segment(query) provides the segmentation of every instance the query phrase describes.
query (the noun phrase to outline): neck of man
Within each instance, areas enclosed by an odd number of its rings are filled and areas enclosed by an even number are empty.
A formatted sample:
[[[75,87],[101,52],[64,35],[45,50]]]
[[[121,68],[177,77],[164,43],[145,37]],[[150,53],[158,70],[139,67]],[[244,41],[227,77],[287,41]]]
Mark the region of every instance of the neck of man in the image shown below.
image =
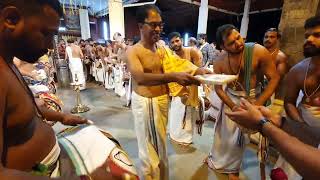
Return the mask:
[[[241,56],[243,55],[243,51],[239,53],[229,53],[228,51],[229,61],[230,59],[230,64],[237,64],[238,66],[240,59],[241,61]]]
[[[320,55],[316,56],[313,56],[312,59],[312,64],[318,66],[316,67],[320,67]]]
[[[274,53],[277,49],[278,51],[278,47],[275,45],[273,46],[272,46],[266,49],[271,53]]]
[[[178,55],[178,56],[183,57],[184,53],[184,47],[182,47],[178,50],[174,52]]]
[[[13,52],[12,54],[10,50],[7,50],[9,49],[4,46],[6,46],[5,43],[1,43],[3,44],[0,44],[0,57],[1,57],[8,63],[13,63],[13,59],[14,57]]]
[[[156,49],[156,43],[150,42],[152,41],[147,41],[146,39],[142,37],[140,43],[147,49],[152,50],[150,51],[155,51]]]

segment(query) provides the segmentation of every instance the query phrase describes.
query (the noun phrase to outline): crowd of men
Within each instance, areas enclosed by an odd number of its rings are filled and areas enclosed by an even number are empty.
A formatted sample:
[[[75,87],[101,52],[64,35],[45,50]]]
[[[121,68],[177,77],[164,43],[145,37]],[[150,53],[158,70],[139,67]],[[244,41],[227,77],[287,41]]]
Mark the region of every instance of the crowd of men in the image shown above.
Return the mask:
[[[167,45],[160,38],[164,25],[159,8],[154,5],[144,5],[137,10],[136,16],[140,34],[140,41],[127,43],[120,34],[116,33],[113,37],[114,42],[109,41],[104,45],[99,45],[90,40],[82,40],[78,43],[69,38],[67,46],[62,40],[58,47],[61,57],[68,60],[73,85],[80,85],[82,90],[86,88],[86,77],[101,83],[107,89],[112,89],[120,96],[129,95],[127,106],[131,105],[142,166],[143,179],[169,179],[168,157],[166,147],[166,130],[169,121],[169,138],[182,145],[192,144],[194,128],[200,135],[205,116],[205,108],[212,109],[208,114],[215,119],[212,148],[205,162],[210,168],[229,175],[229,179],[239,179],[239,174],[246,145],[255,134],[260,133],[259,142],[259,159],[263,165],[267,158],[268,139],[281,155],[275,166],[284,173],[281,177],[272,176],[273,179],[318,179],[320,175],[320,164],[318,147],[320,143],[319,129],[320,111],[320,35],[320,16],[315,16],[305,21],[305,41],[303,49],[306,58],[290,69],[287,56],[279,48],[280,32],[273,28],[266,30],[263,46],[256,43],[246,43],[235,26],[228,24],[220,26],[216,32],[216,46],[207,43],[206,35],[200,34],[198,39],[190,38],[188,47],[183,47],[180,33],[173,32],[168,35],[169,41]],[[59,2],[55,0],[31,0],[27,2],[20,0],[3,0],[0,4],[0,62],[2,78],[0,82],[0,112],[1,118],[0,137],[0,179],[47,179],[51,178],[64,179],[112,179],[117,178],[138,179],[138,174],[131,161],[112,136],[94,126],[86,119],[56,111],[42,105],[23,79],[23,68],[13,59],[15,58],[32,65],[52,47],[53,36],[57,31],[63,11]],[[201,82],[195,75],[215,74],[237,75],[237,80],[226,85],[200,86]],[[48,122],[49,121],[75,126],[56,135]],[[205,105],[206,98],[210,103],[209,108]],[[30,74],[29,70],[24,75]]]
[[[91,39],[83,40],[68,39],[67,42],[65,40],[61,39],[58,44],[58,53],[60,59],[65,59],[69,65],[71,81],[71,85],[80,85],[82,90],[86,89],[86,83],[89,82],[95,83],[105,87],[108,90],[113,90],[120,97],[126,96],[126,101],[125,106],[130,107],[131,87],[131,79],[126,64],[126,53],[127,48],[131,47],[136,40],[124,39],[120,33],[116,33],[113,38],[113,41],[109,40],[104,43],[97,43]]]

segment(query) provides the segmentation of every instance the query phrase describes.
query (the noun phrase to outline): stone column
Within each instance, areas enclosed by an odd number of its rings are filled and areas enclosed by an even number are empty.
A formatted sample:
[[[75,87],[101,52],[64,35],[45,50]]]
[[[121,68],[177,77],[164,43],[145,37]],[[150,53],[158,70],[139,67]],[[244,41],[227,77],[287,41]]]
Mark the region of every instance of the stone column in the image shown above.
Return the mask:
[[[293,65],[300,61],[304,58],[303,55],[304,31],[305,33],[304,26],[305,20],[309,18],[318,14],[319,10],[319,0],[284,0],[284,6],[283,4],[282,14],[279,26],[279,29],[282,33],[281,45],[280,46],[282,51],[283,51],[289,56],[290,60],[290,65]]]
[[[251,0],[246,0],[245,2],[244,11],[241,23],[241,26],[240,33],[243,38],[246,38],[247,36],[248,27],[249,23],[249,16],[250,6]]]
[[[110,36],[108,37],[112,38],[114,34],[114,33],[118,32],[124,37],[125,37],[125,33],[124,18],[124,8],[122,2],[123,1],[115,0],[109,0],[108,4],[109,6],[109,22],[110,32],[109,30]]]
[[[201,0],[201,4],[199,8],[198,25],[198,29],[197,33],[200,34],[206,34],[207,30],[208,13],[208,0]]]
[[[89,18],[88,11],[87,9],[79,9],[80,26],[81,28],[81,38],[85,40],[91,37],[90,30]]]

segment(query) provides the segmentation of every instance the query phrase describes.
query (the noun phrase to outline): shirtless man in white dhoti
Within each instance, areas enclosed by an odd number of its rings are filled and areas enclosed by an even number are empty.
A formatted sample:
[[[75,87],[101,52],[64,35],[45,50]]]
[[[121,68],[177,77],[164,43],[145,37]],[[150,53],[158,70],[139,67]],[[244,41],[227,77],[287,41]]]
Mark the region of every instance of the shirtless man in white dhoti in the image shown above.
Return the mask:
[[[237,124],[236,124],[225,115],[225,111],[237,110],[239,101],[241,97],[249,99],[256,105],[263,105],[270,97],[274,92],[278,84],[280,78],[276,70],[275,66],[267,49],[258,44],[250,43],[245,44],[243,39],[240,34],[233,25],[227,24],[218,28],[217,33],[217,49],[226,51],[227,53],[221,56],[214,65],[214,72],[218,74],[223,74],[238,75],[238,81],[228,84],[225,92],[220,85],[215,86],[215,91],[222,101],[223,103],[220,114],[216,121],[214,128],[214,137],[213,146],[209,155],[206,161],[210,168],[217,170],[219,172],[228,174],[230,179],[238,179],[241,164],[245,148],[245,144],[247,137]],[[260,95],[259,88],[257,81],[257,75],[260,70],[269,81],[268,85]]]
[[[190,106],[192,105],[186,105],[187,101],[189,95],[182,97],[172,97],[169,114],[169,122],[170,138],[174,141],[182,145],[188,145],[192,143],[193,134],[194,128],[196,121],[199,117],[199,111],[197,114],[197,109],[199,106],[199,101],[197,105]],[[182,47],[182,41],[180,33],[176,32],[171,32],[168,36],[170,43],[170,47],[180,58],[188,60],[200,68],[202,64],[198,50],[191,47]],[[190,87],[198,97],[197,86]]]
[[[86,83],[84,73],[83,65],[82,60],[84,57],[81,48],[77,45],[73,43],[76,42],[72,39],[70,39],[66,42],[68,42],[68,46],[66,48],[66,58],[67,58],[69,62],[69,66],[72,76],[72,81],[73,85],[80,85],[80,90],[84,90],[86,87]],[[77,83],[76,81],[77,78]]]
[[[124,79],[123,81],[125,71],[124,70],[124,66],[126,59],[126,52],[127,46],[121,34],[119,33],[115,33],[113,37],[114,41],[115,39],[115,44],[114,46],[117,51],[117,63],[115,66],[115,93],[119,96],[121,97],[125,95],[126,94],[126,90],[124,84]]]
[[[199,82],[192,74],[201,74],[208,73],[206,70],[199,68],[188,61],[180,59],[176,56],[174,56],[172,51],[162,46],[158,46],[157,42],[159,41],[163,26],[161,15],[161,11],[154,5],[143,5],[137,12],[137,20],[139,27],[141,39],[138,43],[128,50],[128,66],[132,76],[133,80],[132,109],[135,123],[135,128],[138,142],[139,152],[139,157],[142,162],[142,169],[145,179],[159,179],[164,180],[168,179],[168,162],[166,148],[166,129],[168,117],[168,101],[169,89],[172,94],[182,92],[186,88],[178,84],[186,85],[199,84]]]
[[[301,129],[296,129],[295,131],[300,134],[306,134],[309,132],[303,132],[303,127],[306,126],[312,128],[318,134],[320,129],[320,59],[320,17],[312,17],[305,22],[305,32],[304,55],[306,58],[292,68],[287,75],[286,82],[286,93],[284,106],[287,114],[290,119],[297,122],[300,122],[299,125]],[[302,179],[289,164],[285,163],[283,158],[280,158],[275,166],[280,167],[287,173],[289,179]],[[311,141],[318,141],[313,144],[309,144],[316,147],[320,144],[319,139],[315,133],[314,135],[307,139],[299,139],[308,144],[310,139],[317,139]],[[296,106],[300,90],[304,95],[301,102]]]
[[[275,28],[270,28],[265,32],[263,41],[264,47],[266,47],[271,54],[273,60],[276,66],[277,72],[278,72],[280,76],[280,80],[278,88],[276,89],[274,97],[271,100],[271,105],[270,107],[274,113],[280,114],[282,113],[284,108],[283,107],[284,101],[283,103],[285,87],[283,81],[284,78],[289,69],[288,58],[286,54],[280,50],[279,45],[281,37],[281,35],[279,31]]]
[[[105,51],[106,51],[107,56],[104,60],[106,65],[105,80],[105,89],[110,90],[115,88],[114,81],[114,66],[116,63],[116,59],[115,61],[116,55],[113,53],[112,42],[111,40],[107,40],[106,45]]]

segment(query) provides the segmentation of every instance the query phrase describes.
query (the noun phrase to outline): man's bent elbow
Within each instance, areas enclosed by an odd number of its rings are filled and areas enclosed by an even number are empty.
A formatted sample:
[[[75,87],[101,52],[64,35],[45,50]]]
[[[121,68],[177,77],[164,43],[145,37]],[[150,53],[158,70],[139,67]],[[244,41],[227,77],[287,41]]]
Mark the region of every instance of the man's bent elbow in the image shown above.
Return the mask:
[[[137,85],[142,86],[146,86],[148,84],[144,81],[140,80],[136,80]]]
[[[142,77],[138,75],[134,76],[133,77],[133,78],[137,85],[142,86],[148,85],[147,81],[144,81],[146,80]]]
[[[277,86],[279,85],[280,79],[281,79],[279,74],[277,73],[275,73],[270,79],[270,83],[272,83]]]

